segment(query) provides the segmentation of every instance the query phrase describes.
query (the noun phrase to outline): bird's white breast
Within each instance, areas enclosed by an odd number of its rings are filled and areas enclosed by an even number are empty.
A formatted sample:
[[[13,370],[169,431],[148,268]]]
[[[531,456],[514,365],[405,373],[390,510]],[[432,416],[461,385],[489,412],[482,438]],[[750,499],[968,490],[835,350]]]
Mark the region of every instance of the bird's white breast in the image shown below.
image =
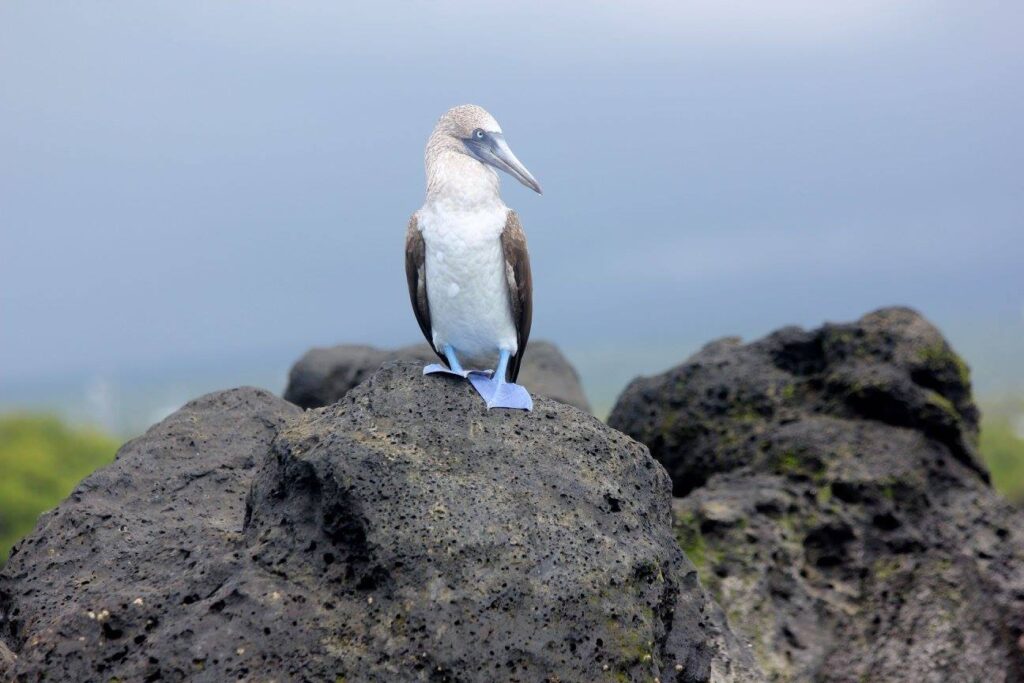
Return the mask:
[[[517,353],[517,335],[511,312],[501,235],[507,220],[508,208],[498,201],[467,207],[431,201],[417,212],[417,223],[425,241],[426,281],[434,346],[439,349],[449,343],[469,367],[491,368],[500,348]]]

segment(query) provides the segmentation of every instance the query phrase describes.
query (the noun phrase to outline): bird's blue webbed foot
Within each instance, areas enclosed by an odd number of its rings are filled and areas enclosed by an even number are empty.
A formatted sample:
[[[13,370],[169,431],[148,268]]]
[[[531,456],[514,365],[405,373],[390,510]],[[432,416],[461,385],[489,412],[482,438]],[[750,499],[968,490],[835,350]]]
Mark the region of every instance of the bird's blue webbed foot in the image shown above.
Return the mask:
[[[426,365],[423,369],[423,375],[436,374],[444,374],[459,377],[464,379],[469,375],[468,371],[455,371],[438,363]]]
[[[469,374],[469,381],[485,401],[488,409],[495,408],[520,409],[530,411],[533,407],[532,398],[525,388],[517,384],[506,382],[499,378],[493,378],[487,373],[475,371]]]
[[[493,373],[487,372],[473,371],[469,373],[469,381],[485,401],[488,409],[497,408],[517,409],[531,411],[533,406],[532,398],[526,389],[518,384],[510,383],[505,380],[510,353],[502,349],[498,367]]]
[[[423,375],[434,374],[445,374],[465,378],[468,376],[469,372],[463,369],[457,357],[453,348],[449,345],[444,345],[442,351],[448,362],[448,367],[437,363],[426,365],[423,370]]]

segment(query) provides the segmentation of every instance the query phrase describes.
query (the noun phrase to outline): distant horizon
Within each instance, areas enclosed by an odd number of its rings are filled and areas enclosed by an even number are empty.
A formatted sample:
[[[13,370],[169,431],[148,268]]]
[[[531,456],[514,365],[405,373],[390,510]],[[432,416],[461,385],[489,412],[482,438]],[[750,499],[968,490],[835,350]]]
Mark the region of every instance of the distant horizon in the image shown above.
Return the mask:
[[[158,367],[141,365],[122,367],[113,372],[57,372],[49,377],[26,377],[0,385],[0,412],[36,411],[53,412],[73,423],[98,426],[125,437],[136,435],[186,403],[208,392],[248,385],[261,387],[279,395],[283,394],[290,366],[310,347],[340,344],[368,344],[385,348],[396,348],[421,341],[411,336],[403,342],[380,344],[356,340],[339,340],[333,343],[312,344],[296,351],[288,348],[266,349],[241,354],[177,360]],[[640,353],[631,357],[636,367],[626,364],[626,355],[611,346],[586,349],[563,345],[558,346],[581,375],[582,386],[597,416],[604,417],[628,382],[640,376],[658,374],[685,361],[705,344],[728,335],[720,335],[703,341],[638,349]],[[1024,384],[1024,357],[1012,353],[1012,339],[1006,339],[1002,353],[986,353],[981,340],[996,341],[976,330],[975,341],[965,348],[939,327],[954,348],[970,366],[975,397],[981,404],[1024,395],[1018,388]],[[742,337],[745,344],[765,335]],[[826,322],[852,322],[853,318]],[[764,334],[785,326],[781,324]]]

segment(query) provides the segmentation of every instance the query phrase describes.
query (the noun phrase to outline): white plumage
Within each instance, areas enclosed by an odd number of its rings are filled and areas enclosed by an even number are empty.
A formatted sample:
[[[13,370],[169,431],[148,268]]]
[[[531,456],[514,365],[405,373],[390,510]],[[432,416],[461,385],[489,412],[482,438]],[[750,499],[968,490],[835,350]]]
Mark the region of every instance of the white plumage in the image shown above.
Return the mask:
[[[442,348],[447,344],[458,350],[468,367],[492,368],[499,347],[517,354],[517,336],[510,306],[505,261],[500,238],[508,217],[508,208],[499,200],[455,208],[450,202],[429,202],[417,212],[417,222],[424,239],[428,294],[434,347]]]

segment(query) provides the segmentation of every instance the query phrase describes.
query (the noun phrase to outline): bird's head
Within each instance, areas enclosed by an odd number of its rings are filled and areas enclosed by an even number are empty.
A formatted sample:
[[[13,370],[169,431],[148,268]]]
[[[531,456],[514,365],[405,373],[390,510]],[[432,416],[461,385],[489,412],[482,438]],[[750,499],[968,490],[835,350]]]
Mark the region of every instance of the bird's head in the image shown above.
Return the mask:
[[[428,142],[427,151],[428,168],[432,157],[437,157],[446,152],[464,155],[484,165],[507,173],[537,193],[542,193],[540,185],[524,165],[519,161],[506,142],[499,124],[485,109],[476,105],[461,105],[448,110],[439,120]]]

